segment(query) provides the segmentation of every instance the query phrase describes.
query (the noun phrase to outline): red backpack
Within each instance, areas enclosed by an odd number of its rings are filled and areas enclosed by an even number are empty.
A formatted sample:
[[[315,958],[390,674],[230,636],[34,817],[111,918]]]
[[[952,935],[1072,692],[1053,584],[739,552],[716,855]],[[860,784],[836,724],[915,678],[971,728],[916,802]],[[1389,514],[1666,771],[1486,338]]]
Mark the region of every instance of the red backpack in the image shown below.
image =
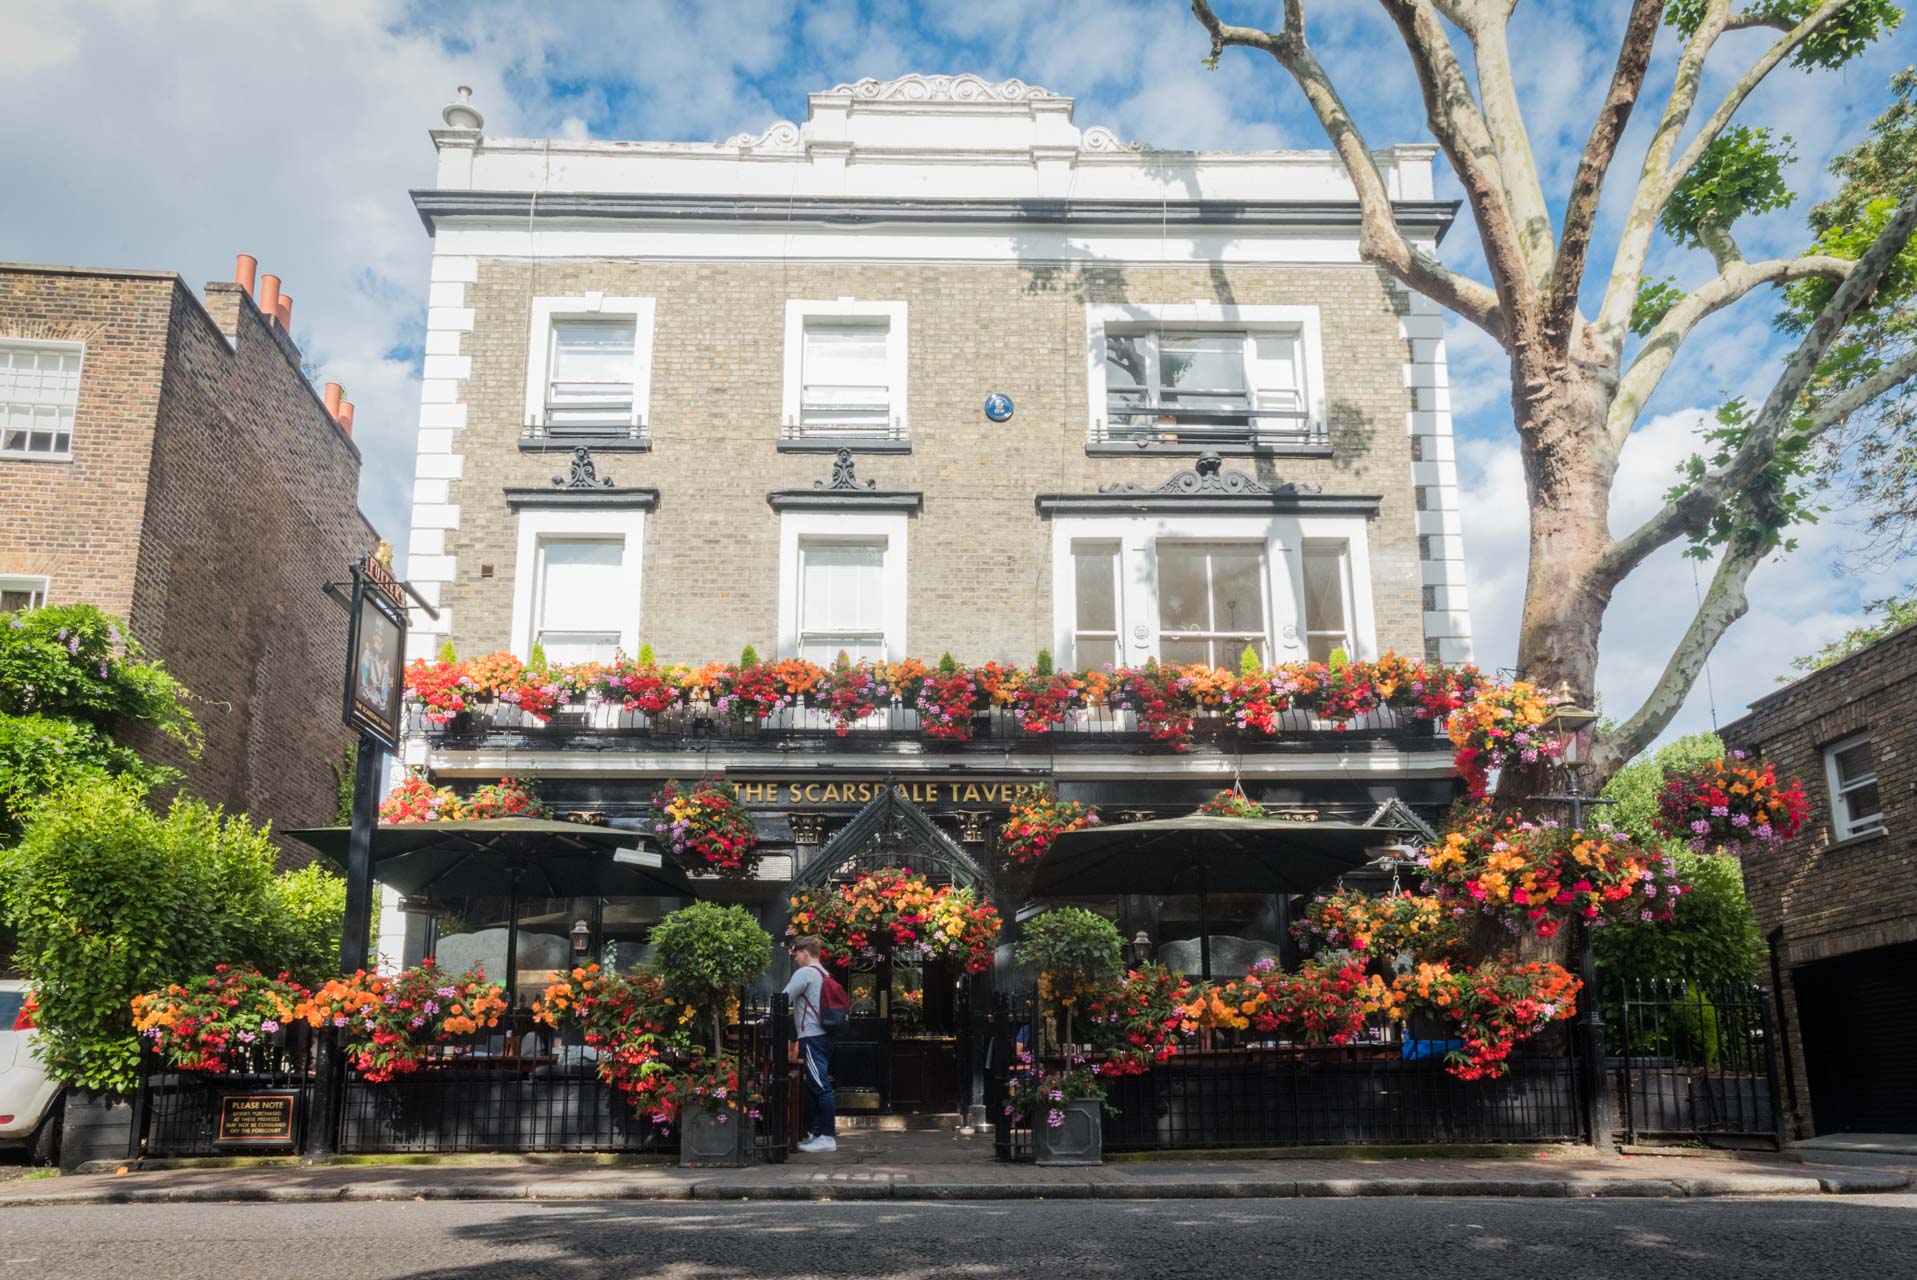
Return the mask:
[[[849,1016],[849,998],[843,986],[821,965],[813,965],[820,971],[821,979],[819,1007],[815,1010],[821,1030],[829,1036],[836,1036],[845,1029]]]

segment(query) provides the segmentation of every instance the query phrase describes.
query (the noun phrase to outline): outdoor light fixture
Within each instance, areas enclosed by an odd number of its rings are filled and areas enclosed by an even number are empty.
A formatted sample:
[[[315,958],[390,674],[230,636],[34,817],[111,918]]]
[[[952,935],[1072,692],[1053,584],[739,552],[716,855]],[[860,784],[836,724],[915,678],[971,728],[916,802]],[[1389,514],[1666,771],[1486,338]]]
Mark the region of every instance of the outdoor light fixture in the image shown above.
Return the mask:
[[[1600,719],[1599,713],[1579,707],[1567,684],[1560,686],[1555,705],[1541,727],[1548,733],[1555,735],[1562,744],[1562,760],[1565,765],[1575,767],[1582,764],[1587,757],[1595,724]]]
[[[583,956],[589,949],[591,931],[588,922],[582,918],[575,921],[570,931],[573,952],[577,955]]]
[[[1128,966],[1135,968],[1150,961],[1152,954],[1152,944],[1148,933],[1141,929],[1125,947]]]

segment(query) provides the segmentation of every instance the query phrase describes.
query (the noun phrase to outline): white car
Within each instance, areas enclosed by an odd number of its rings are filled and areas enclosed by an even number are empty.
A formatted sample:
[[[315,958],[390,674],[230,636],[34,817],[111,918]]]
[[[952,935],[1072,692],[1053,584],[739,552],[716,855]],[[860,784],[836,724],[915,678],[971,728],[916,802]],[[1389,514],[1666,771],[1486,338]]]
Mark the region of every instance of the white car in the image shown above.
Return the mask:
[[[61,1120],[60,1109],[61,1087],[43,1070],[34,1047],[36,1038],[29,1005],[31,989],[24,981],[0,980],[0,1148],[26,1148],[34,1164],[57,1163]]]

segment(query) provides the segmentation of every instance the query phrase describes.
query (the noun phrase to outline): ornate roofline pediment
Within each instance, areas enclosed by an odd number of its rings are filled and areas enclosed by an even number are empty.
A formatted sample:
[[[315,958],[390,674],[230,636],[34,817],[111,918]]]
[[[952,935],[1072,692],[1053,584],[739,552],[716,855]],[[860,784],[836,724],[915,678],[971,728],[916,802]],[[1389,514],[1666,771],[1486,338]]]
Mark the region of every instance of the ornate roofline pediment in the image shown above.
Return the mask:
[[[1042,514],[1118,514],[1155,511],[1175,511],[1195,514],[1211,511],[1374,515],[1382,499],[1375,495],[1324,495],[1316,485],[1293,482],[1270,486],[1248,473],[1224,470],[1221,455],[1210,452],[1201,455],[1191,467],[1180,470],[1158,484],[1123,482],[1106,485],[1094,494],[1041,494],[1036,501]]]
[[[931,870],[943,871],[956,882],[989,891],[992,881],[989,869],[940,827],[919,807],[889,784],[819,849],[818,853],[794,878],[794,885],[824,885],[838,871],[851,867],[867,870],[883,866],[902,866],[920,872]]]
[[[850,83],[841,83],[817,96],[844,95],[865,101],[1016,103],[1048,100],[1070,102],[1070,98],[1050,90],[1015,79],[989,81],[975,74],[935,75],[912,73],[890,80],[883,81],[869,77]]]

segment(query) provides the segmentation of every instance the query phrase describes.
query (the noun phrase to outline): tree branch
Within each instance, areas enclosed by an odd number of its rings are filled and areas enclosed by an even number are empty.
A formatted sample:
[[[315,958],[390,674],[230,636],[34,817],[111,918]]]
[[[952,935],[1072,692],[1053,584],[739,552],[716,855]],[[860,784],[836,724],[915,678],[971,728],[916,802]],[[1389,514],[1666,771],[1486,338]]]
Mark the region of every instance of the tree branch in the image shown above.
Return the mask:
[[[1606,777],[1647,747],[1669,724],[1688,697],[1706,661],[1729,627],[1748,611],[1746,584],[1768,548],[1756,539],[1724,554],[1702,603],[1658,680],[1637,711],[1614,732],[1603,735],[1593,752],[1598,777]]]
[[[1535,286],[1506,197],[1497,149],[1470,90],[1440,17],[1429,0],[1379,0],[1400,28],[1424,95],[1428,125],[1459,176],[1474,214],[1487,265],[1502,308],[1514,354],[1523,357],[1522,348],[1535,344]]]
[[[1554,254],[1552,222],[1517,94],[1508,43],[1508,21],[1513,5],[1509,0],[1433,0],[1440,12],[1467,35],[1472,45],[1483,119],[1492,147],[1504,195],[1533,284],[1540,289],[1553,268]],[[1665,0],[1653,0],[1660,7]]]
[[[1478,325],[1501,343],[1506,340],[1506,320],[1497,294],[1485,285],[1453,271],[1409,243],[1397,227],[1388,191],[1370,150],[1336,90],[1304,40],[1302,0],[1285,0],[1285,26],[1279,33],[1229,24],[1217,18],[1207,0],[1191,0],[1192,13],[1210,36],[1214,57],[1230,46],[1264,50],[1289,73],[1302,90],[1353,183],[1361,207],[1360,253],[1413,289]]]
[[[1822,255],[1812,255],[1801,258],[1732,263],[1725,271],[1674,305],[1647,336],[1630,368],[1623,374],[1608,413],[1608,431],[1614,446],[1621,448],[1646,404],[1673,362],[1677,349],[1699,322],[1762,286],[1812,278],[1843,280],[1856,264],[1851,260]]]
[[[1852,315],[1869,300],[1882,276],[1917,229],[1917,190],[1907,191],[1880,234],[1854,264],[1789,359],[1737,451],[1723,467],[1704,476],[1626,537],[1613,542],[1600,557],[1593,576],[1613,586],[1658,548],[1683,535],[1702,531],[1712,514],[1725,500],[1745,487],[1767,466],[1785,429],[1799,417],[1799,404],[1825,352]]]
[[[1815,434],[1836,426],[1883,395],[1917,376],[1917,349],[1913,349],[1887,365],[1876,374],[1815,407],[1809,416]]]
[[[1564,228],[1549,281],[1543,316],[1543,329],[1552,341],[1568,345],[1603,183],[1629,120],[1650,61],[1666,0],[1634,0],[1605,100],[1597,113],[1567,200]]]

